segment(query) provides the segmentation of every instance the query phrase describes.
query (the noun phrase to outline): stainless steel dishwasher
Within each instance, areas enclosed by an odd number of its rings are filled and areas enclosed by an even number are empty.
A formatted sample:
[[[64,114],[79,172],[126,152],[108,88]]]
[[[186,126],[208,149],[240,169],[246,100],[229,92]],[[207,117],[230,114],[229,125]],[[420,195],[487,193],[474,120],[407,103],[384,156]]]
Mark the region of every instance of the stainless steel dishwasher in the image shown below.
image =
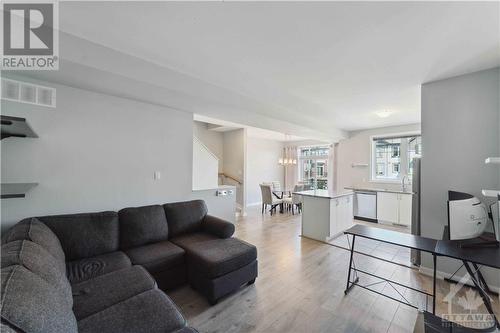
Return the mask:
[[[354,191],[354,218],[357,219],[377,223],[377,193],[370,191]]]

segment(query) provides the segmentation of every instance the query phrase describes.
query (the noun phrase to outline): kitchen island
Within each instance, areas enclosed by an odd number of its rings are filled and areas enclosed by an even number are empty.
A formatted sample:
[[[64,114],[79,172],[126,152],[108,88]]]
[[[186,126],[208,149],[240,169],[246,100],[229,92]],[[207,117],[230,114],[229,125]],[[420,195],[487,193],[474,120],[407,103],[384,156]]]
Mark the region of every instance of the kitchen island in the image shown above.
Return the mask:
[[[327,242],[341,234],[353,225],[353,191],[339,193],[329,190],[307,190],[293,193],[302,196],[302,223],[301,236],[325,242]]]

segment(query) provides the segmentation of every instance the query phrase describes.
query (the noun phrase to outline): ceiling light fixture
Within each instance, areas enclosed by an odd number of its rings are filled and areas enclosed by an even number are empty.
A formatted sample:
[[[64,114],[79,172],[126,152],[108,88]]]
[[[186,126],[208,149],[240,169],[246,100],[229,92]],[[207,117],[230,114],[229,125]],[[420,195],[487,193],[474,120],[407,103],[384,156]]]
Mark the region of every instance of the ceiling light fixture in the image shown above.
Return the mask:
[[[381,118],[386,118],[390,116],[393,112],[388,110],[385,110],[381,111],[375,112],[376,115]]]
[[[297,160],[296,158],[292,158],[291,154],[287,148],[284,148],[283,151],[283,156],[279,158],[278,162],[279,164],[284,166],[288,165],[297,164]],[[291,137],[287,134],[284,134],[284,140],[285,142],[289,141]]]

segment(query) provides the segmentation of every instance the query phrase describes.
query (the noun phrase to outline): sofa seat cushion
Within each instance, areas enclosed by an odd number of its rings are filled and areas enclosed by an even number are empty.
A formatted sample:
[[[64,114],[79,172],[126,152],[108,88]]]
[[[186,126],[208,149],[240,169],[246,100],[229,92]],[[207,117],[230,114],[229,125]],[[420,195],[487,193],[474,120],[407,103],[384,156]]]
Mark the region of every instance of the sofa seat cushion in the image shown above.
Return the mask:
[[[120,233],[120,249],[126,249],[160,241],[167,240],[168,236],[168,226],[163,207],[159,205],[147,206],[126,208],[119,211]]]
[[[28,218],[21,221],[5,232],[2,237],[2,242],[6,243],[18,240],[29,240],[41,246],[54,257],[61,262],[65,262],[65,255],[60,240],[50,228],[36,218]]]
[[[186,326],[186,321],[175,305],[168,297],[168,296],[158,289],[153,289],[135,296],[79,321],[78,322],[78,331],[81,333],[139,333],[174,332],[181,329]]]
[[[73,309],[77,320],[80,320],[120,302],[124,301],[143,292],[156,288],[156,284],[154,280],[146,270],[140,266],[132,266],[132,267],[116,271],[82,282],[73,285],[74,302]]]
[[[16,265],[2,268],[1,275],[1,318],[11,326],[17,328],[23,332],[52,333],[70,333],[77,332],[77,322],[71,308],[63,298],[60,292],[40,277],[22,266]]]
[[[120,251],[113,252],[93,257],[69,262],[66,263],[66,273],[69,280],[72,284],[87,280],[98,276],[122,269],[131,267],[132,264],[126,254]]]
[[[151,273],[155,273],[167,270],[169,269],[184,264],[184,259],[185,251],[169,241],[160,242],[133,248],[125,251],[134,265],[141,265],[147,269]]]
[[[44,223],[56,234],[60,241],[65,254],[67,261],[71,261],[95,256],[119,250],[119,226],[118,217],[117,212],[107,211],[101,212],[59,215],[39,217],[37,218]]]
[[[197,272],[208,278],[215,278],[229,273],[247,265],[257,259],[257,251],[256,247],[250,244],[236,238],[221,239],[204,233],[196,233],[175,238],[170,241],[186,250],[188,269]]]
[[[71,309],[73,302],[71,286],[66,276],[66,270],[65,263],[59,261],[47,252],[44,248],[37,244],[27,240],[20,240],[3,244],[1,248],[1,267],[3,268],[14,265],[20,265],[39,276],[51,285],[58,291],[62,293],[63,298]]]

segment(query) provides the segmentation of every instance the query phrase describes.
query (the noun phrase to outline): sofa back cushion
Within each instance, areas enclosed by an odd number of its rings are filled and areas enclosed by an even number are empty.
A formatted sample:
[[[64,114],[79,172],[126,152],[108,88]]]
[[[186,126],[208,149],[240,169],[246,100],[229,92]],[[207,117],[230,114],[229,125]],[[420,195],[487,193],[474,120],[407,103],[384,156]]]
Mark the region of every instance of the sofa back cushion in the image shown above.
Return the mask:
[[[119,227],[118,216],[116,212],[107,211],[109,212],[86,213],[38,217],[43,222],[56,234],[60,241],[63,249],[66,255],[66,260],[69,261],[96,256],[105,253],[116,251],[119,247]]]
[[[28,270],[22,266],[16,265],[2,268],[1,275],[1,289],[2,293],[1,304],[1,315],[2,321],[7,322],[10,326],[27,333],[70,333],[77,332],[77,323],[72,310],[62,298],[61,293],[39,276]]]
[[[118,212],[120,224],[120,245],[121,249],[126,249],[150,243],[167,240],[168,236],[168,225],[163,208],[159,205],[151,205],[153,206],[134,207],[122,209]]]
[[[73,304],[72,291],[70,283],[66,276],[66,269],[65,262],[56,259],[38,244],[25,240],[20,240],[11,242],[2,245],[1,250],[1,269],[13,265],[20,265],[42,278],[57,290],[62,293],[63,298],[71,309]]]
[[[207,206],[203,200],[193,200],[184,202],[168,203],[164,205],[165,214],[167,218],[169,230],[169,237],[172,238],[187,233],[196,232],[201,229],[201,222],[207,214]]]
[[[6,243],[18,240],[28,240],[41,246],[60,262],[65,262],[65,254],[59,239],[54,232],[37,218],[28,218],[21,221],[8,230],[3,236],[2,239],[3,243]]]

